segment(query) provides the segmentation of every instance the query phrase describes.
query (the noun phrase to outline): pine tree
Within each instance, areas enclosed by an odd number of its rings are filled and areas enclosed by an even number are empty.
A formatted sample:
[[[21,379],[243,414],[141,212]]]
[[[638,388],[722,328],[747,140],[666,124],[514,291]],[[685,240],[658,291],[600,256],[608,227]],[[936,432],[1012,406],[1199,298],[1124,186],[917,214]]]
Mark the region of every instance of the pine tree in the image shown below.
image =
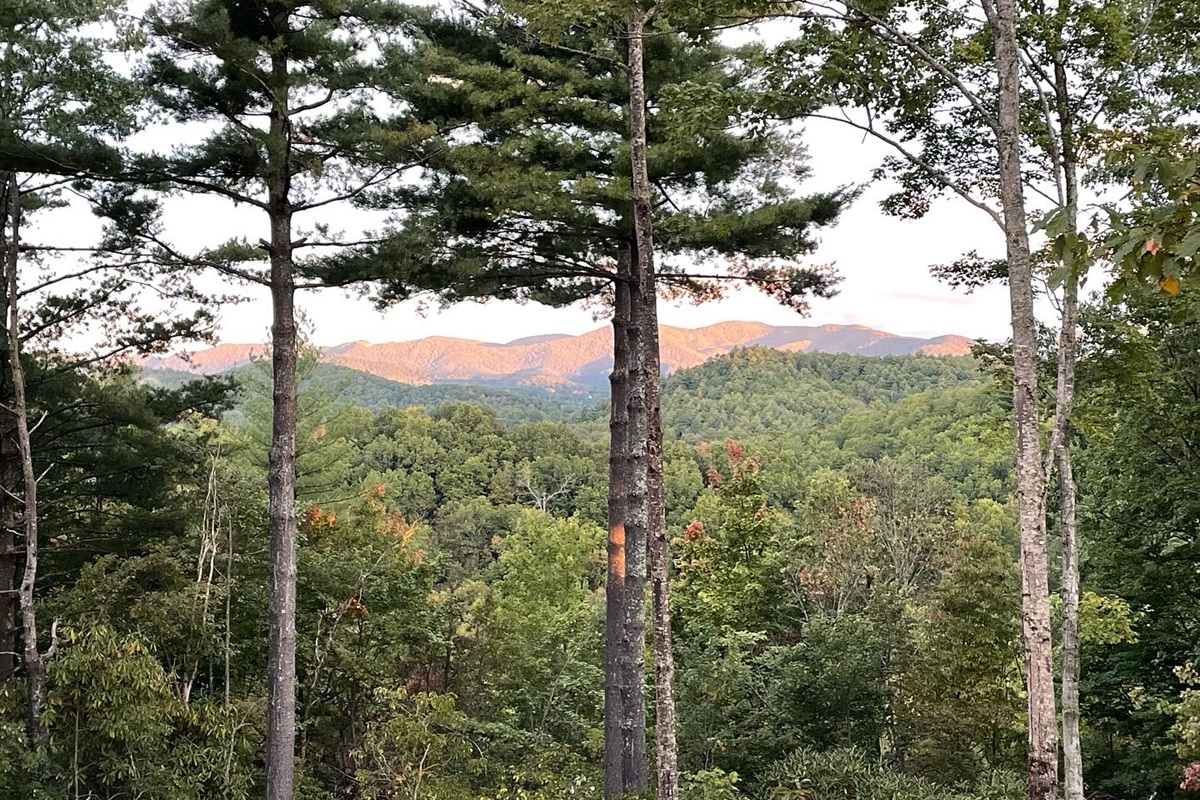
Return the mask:
[[[609,797],[646,788],[643,655],[647,537],[659,537],[659,609],[665,609],[666,540],[661,511],[661,443],[658,394],[657,293],[703,300],[720,296],[725,282],[746,282],[803,311],[810,295],[829,295],[833,286],[829,273],[795,264],[814,247],[813,228],[834,222],[849,192],[801,196],[775,179],[780,173],[803,174],[797,144],[784,136],[739,128],[755,96],[743,90],[745,63],[707,34],[687,36],[660,16],[644,40],[646,172],[636,212],[632,146],[638,131],[631,114],[635,68],[630,59],[628,25],[639,16],[620,4],[593,4],[574,21],[563,18],[563,8],[512,2],[432,20],[423,27],[406,98],[416,117],[453,130],[430,153],[423,181],[399,189],[383,200],[405,216],[383,241],[322,263],[321,276],[330,283],[376,281],[378,300],[386,304],[429,291],[445,302],[506,297],[562,305],[581,300],[605,302],[613,309],[614,359],[610,429],[609,542],[606,671],[606,793]],[[649,253],[651,219],[658,262],[647,272]]]
[[[157,238],[161,254],[182,266],[211,267],[269,289],[272,305],[273,428],[268,457],[269,516],[267,774],[266,797],[276,800],[292,797],[294,783],[297,514],[296,504],[297,332],[294,293],[307,285],[296,280],[304,248],[334,249],[347,244],[317,222],[308,231],[297,231],[300,214],[323,211],[372,191],[383,190],[418,159],[423,130],[411,128],[401,114],[376,110],[395,108],[388,96],[398,85],[397,61],[405,50],[393,40],[411,17],[402,2],[291,0],[196,0],[156,6],[146,16],[151,46],[139,71],[157,106],[177,122],[211,124],[215,130],[200,143],[136,159],[136,171],[144,180],[156,179],[187,192],[213,195],[260,212],[265,235],[256,245],[245,241],[217,242],[205,253],[187,254]]]
[[[109,230],[93,247],[66,247],[63,242],[29,237],[28,216],[63,205],[62,191],[67,185],[86,198],[91,186],[77,182],[82,176],[119,173],[121,158],[109,139],[130,133],[134,123],[132,86],[104,61],[106,42],[95,34],[102,23],[112,21],[119,3],[30,2],[15,0],[0,8],[0,249],[3,259],[4,287],[0,301],[0,347],[5,355],[0,360],[0,678],[10,677],[15,670],[16,629],[20,627],[22,662],[26,680],[29,737],[37,750],[44,751],[49,735],[44,717],[48,652],[40,650],[36,602],[39,548],[38,472],[34,470],[30,391],[26,374],[30,348],[51,349],[60,337],[90,322],[102,322],[105,336],[94,352],[72,358],[55,358],[57,367],[67,369],[193,333],[208,320],[202,311],[188,320],[162,324],[143,312],[133,292],[152,270],[144,265],[131,267]],[[16,529],[23,532],[24,565],[19,588],[15,583]],[[61,259],[69,250],[87,253],[78,262],[64,266]],[[165,295],[188,287],[168,282],[162,286]],[[61,258],[55,265],[45,263],[48,255]],[[20,612],[20,626],[13,625],[16,606]]]

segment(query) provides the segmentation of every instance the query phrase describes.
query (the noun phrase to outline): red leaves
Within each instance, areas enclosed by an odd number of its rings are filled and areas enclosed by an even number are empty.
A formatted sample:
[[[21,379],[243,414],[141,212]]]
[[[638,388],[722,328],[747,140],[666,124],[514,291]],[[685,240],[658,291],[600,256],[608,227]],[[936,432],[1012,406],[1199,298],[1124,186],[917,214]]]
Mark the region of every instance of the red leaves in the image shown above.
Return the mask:
[[[355,596],[350,598],[345,611],[346,615],[361,619],[369,616],[369,610],[359,597]]]
[[[334,527],[338,520],[336,512],[324,509],[319,506],[312,506],[305,511],[300,527],[302,533],[310,540],[318,538],[321,534],[328,531]]]
[[[1181,789],[1192,791],[1200,790],[1200,763],[1192,763],[1184,768],[1183,779],[1180,785]]]

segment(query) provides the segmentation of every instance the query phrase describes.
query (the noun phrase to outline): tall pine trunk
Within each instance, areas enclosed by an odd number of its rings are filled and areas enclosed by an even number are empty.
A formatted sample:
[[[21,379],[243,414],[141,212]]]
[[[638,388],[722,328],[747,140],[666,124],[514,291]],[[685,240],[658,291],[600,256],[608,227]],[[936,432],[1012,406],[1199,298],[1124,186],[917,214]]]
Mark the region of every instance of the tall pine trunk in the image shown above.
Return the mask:
[[[625,250],[619,255],[617,276],[614,282],[613,335],[613,370],[610,376],[611,395],[605,641],[604,776],[604,795],[608,800],[644,790],[647,784],[645,762],[645,717],[634,712],[645,703],[634,700],[644,680],[635,668],[634,651],[641,652],[641,643],[631,639],[626,617],[627,570],[626,523],[631,464],[629,431],[630,333],[630,252]]]
[[[273,316],[272,332],[273,424],[268,459],[268,504],[269,526],[267,721],[266,742],[266,800],[290,800],[293,795],[296,705],[296,604],[298,519],[296,507],[297,333],[294,303],[295,285],[290,194],[288,72],[286,58],[276,55],[272,62],[272,79],[275,98],[270,118],[269,145],[268,211],[271,231],[269,244],[270,286]]]
[[[36,750],[44,752],[49,744],[49,731],[45,718],[47,693],[46,676],[46,659],[39,648],[36,608],[36,590],[39,551],[38,480],[33,465],[24,374],[21,357],[19,301],[19,252],[21,217],[19,184],[15,172],[5,175],[5,223],[9,230],[5,245],[5,300],[7,308],[7,335],[8,365],[12,383],[12,412],[21,477],[22,499],[21,527],[24,535],[24,568],[18,594],[21,621],[22,661],[25,674],[27,699],[27,726],[29,741]]]
[[[634,279],[630,293],[630,316],[627,334],[629,381],[627,400],[627,461],[625,513],[625,563],[626,569],[623,617],[625,641],[624,656],[626,696],[622,712],[625,737],[623,759],[626,765],[625,794],[644,794],[648,785],[646,755],[645,656],[645,604],[647,569],[647,518],[645,456],[649,421],[637,361],[642,345],[641,319],[637,311],[636,267],[633,267]],[[637,263],[636,247],[632,263]]]
[[[630,146],[636,251],[633,312],[636,348],[633,353],[635,378],[631,396],[640,407],[642,425],[630,451],[634,454],[636,496],[641,505],[635,512],[648,546],[651,565],[653,638],[655,677],[655,727],[658,800],[678,800],[678,778],[674,696],[674,672],[669,601],[670,554],[665,525],[663,478],[663,437],[661,415],[661,371],[657,309],[657,286],[654,258],[652,195],[647,166],[646,100],[643,39],[646,17],[636,11],[629,27]]]
[[[1045,472],[1042,463],[1037,386],[1037,346],[1030,252],[1021,171],[1019,58],[1016,38],[1017,0],[996,0],[995,5],[986,5],[994,35],[998,84],[997,145],[1000,191],[1005,224],[1013,342],[1014,374],[1014,421],[1017,465],[1018,518],[1022,583],[1022,624],[1028,700],[1028,771],[1030,800],[1051,800],[1057,796],[1058,752],[1048,578],[1045,514]]]

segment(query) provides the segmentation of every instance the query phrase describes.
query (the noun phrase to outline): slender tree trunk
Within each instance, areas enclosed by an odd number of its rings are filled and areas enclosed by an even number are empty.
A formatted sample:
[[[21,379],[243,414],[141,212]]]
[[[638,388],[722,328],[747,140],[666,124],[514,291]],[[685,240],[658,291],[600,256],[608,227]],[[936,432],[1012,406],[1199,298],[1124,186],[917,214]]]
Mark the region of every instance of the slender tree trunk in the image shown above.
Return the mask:
[[[283,56],[276,55],[272,63],[273,88],[277,94],[270,121],[269,140],[270,175],[268,197],[271,232],[269,250],[272,311],[273,428],[268,460],[269,557],[268,590],[268,654],[266,764],[266,800],[290,800],[293,794],[295,761],[296,681],[296,602],[298,521],[296,508],[297,332],[294,303],[295,286],[290,191],[288,92],[287,63]]]
[[[646,17],[636,12],[629,28],[630,143],[637,258],[635,263],[634,314],[638,348],[633,352],[635,381],[632,393],[641,405],[644,422],[641,439],[631,442],[636,466],[634,479],[642,506],[637,513],[648,543],[651,568],[655,681],[657,800],[678,800],[678,776],[674,693],[674,672],[669,601],[670,554],[665,525],[663,478],[663,438],[661,414],[661,372],[657,310],[657,287],[654,260],[652,197],[647,165],[646,100],[643,39]]]
[[[6,223],[10,226],[5,255],[5,275],[9,369],[12,381],[13,413],[22,480],[23,498],[22,526],[25,540],[25,563],[19,594],[24,666],[27,691],[27,724],[30,743],[37,750],[44,751],[49,745],[49,732],[44,716],[47,695],[46,678],[46,660],[39,648],[35,598],[39,547],[37,480],[33,465],[23,367],[20,358],[19,277],[20,196],[16,173],[8,173],[6,184]]]
[[[19,505],[21,472],[14,417],[11,372],[9,364],[7,327],[8,323],[7,292],[0,292],[0,324],[5,328],[0,343],[4,355],[0,358],[0,682],[14,676],[18,662],[17,638],[19,609],[17,571],[16,533],[19,522]],[[6,242],[8,236],[0,235]],[[7,177],[1,179],[7,184]]]
[[[233,568],[234,556],[234,533],[232,512],[228,520],[226,552],[224,628],[223,669],[224,700],[223,705],[226,710],[230,708],[232,691],[231,682],[232,640],[231,622],[232,618]]]
[[[1073,267],[1064,284],[1058,348],[1056,399],[1056,429],[1053,439],[1056,450],[1051,456],[1058,464],[1061,501],[1060,522],[1062,541],[1062,617],[1061,622],[1062,654],[1061,702],[1062,706],[1063,776],[1066,800],[1083,800],[1084,794],[1079,702],[1080,654],[1078,622],[1080,595],[1080,585],[1076,512],[1076,493],[1070,445],[1071,417],[1075,394],[1075,370],[1077,355],[1077,322],[1079,278]],[[1054,54],[1055,98],[1060,131],[1067,236],[1078,234],[1079,183],[1077,165],[1077,146],[1061,35],[1067,23],[1070,0],[1059,0]]]
[[[998,120],[997,145],[1001,199],[1005,222],[1014,354],[1014,416],[1017,468],[1018,520],[1020,539],[1022,586],[1022,621],[1028,700],[1028,749],[1029,795],[1032,800],[1050,800],[1057,796],[1058,770],[1057,722],[1056,716],[1049,601],[1045,514],[1045,471],[1042,463],[1037,386],[1037,348],[1030,253],[1023,192],[1020,147],[1020,113],[1019,60],[1016,40],[1017,0],[996,0],[994,7],[986,6],[994,33],[998,80]]]
[[[1075,517],[1076,493],[1069,442],[1061,444],[1058,462],[1062,502],[1061,516],[1063,559],[1062,590],[1062,679],[1061,683],[1063,730],[1064,784],[1066,800],[1084,800],[1083,770],[1080,733],[1080,702],[1079,697],[1080,651],[1078,622],[1080,595],[1077,530]]]
[[[11,501],[6,494],[4,499],[0,499],[0,683],[14,676],[17,660],[17,621],[18,595],[16,579],[16,546],[15,527],[18,520]],[[9,445],[5,440],[10,438],[11,433],[0,429],[0,492],[13,491],[17,482],[7,480],[14,474],[6,462],[10,460]],[[12,402],[11,396],[0,396],[0,403],[8,404]]]
[[[16,543],[19,518],[21,469],[16,430],[9,352],[7,286],[0,294],[0,325],[5,328],[0,345],[4,352],[0,360],[0,681],[14,676],[18,664],[19,590],[17,579],[17,552]],[[4,244],[0,255],[7,267],[10,253],[14,259],[18,258],[19,208],[4,201],[10,189],[10,175],[0,171],[0,243]],[[6,96],[11,96],[13,76],[9,74],[0,90]],[[0,113],[5,123],[9,122],[10,108],[0,108]],[[10,40],[6,45],[6,58],[15,46]],[[13,223],[13,240],[8,239],[9,222]]]
[[[626,563],[626,508],[630,466],[629,447],[629,320],[630,313],[629,256],[626,251],[618,258],[618,272],[614,285],[613,336],[614,365],[610,378],[611,391],[606,608],[605,630],[604,795],[607,800],[620,797],[631,790],[626,781],[630,766],[627,762],[628,744],[633,739],[632,720],[627,731],[626,701],[631,695],[630,679],[632,675],[630,654],[631,645],[625,621]]]

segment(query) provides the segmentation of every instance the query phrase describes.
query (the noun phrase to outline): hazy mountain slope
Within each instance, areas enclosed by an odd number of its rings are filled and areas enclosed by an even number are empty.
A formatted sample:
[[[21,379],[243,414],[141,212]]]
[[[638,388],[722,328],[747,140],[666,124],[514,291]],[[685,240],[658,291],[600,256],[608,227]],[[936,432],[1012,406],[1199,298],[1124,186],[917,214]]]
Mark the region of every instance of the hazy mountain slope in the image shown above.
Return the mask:
[[[586,393],[552,392],[540,387],[510,387],[471,385],[452,383],[416,385],[402,383],[336,364],[317,364],[304,384],[330,390],[341,400],[375,411],[391,406],[404,407],[414,406],[431,409],[448,402],[468,403],[490,409],[505,424],[569,419],[596,402],[594,396]],[[173,389],[198,378],[196,373],[173,369],[160,368],[144,370],[143,379],[149,384]],[[248,371],[256,368],[247,363],[222,373],[229,374],[240,384]]]

